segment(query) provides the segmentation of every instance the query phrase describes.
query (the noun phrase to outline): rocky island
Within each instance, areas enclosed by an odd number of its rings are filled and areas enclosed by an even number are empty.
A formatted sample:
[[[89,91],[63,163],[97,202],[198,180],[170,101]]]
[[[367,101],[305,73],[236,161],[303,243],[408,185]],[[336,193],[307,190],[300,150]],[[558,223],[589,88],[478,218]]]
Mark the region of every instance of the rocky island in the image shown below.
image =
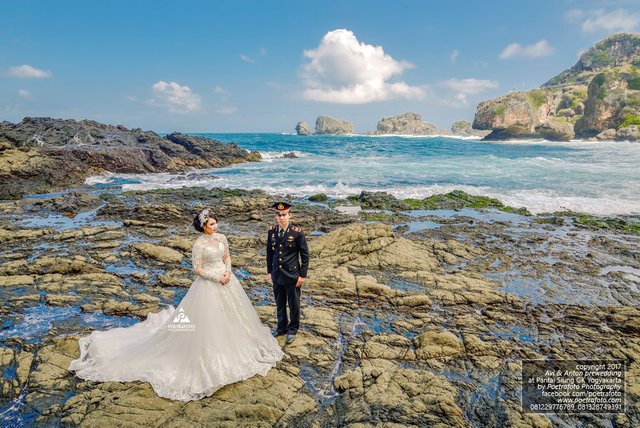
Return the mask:
[[[554,141],[568,141],[575,138],[585,139],[638,141],[640,137],[640,33],[624,33],[609,36],[582,54],[575,65],[554,77],[537,89],[525,92],[513,92],[498,98],[481,102],[476,110],[473,128],[491,131],[486,140],[497,140],[527,138],[542,138]]]
[[[433,124],[423,121],[421,115],[413,112],[408,112],[406,113],[394,116],[385,117],[378,121],[376,130],[372,134],[379,135],[395,134],[404,135],[433,135],[437,129]]]
[[[337,119],[327,116],[319,116],[316,121],[315,128],[315,134],[321,135],[332,134],[334,135],[351,134],[354,132],[353,124],[345,120]]]

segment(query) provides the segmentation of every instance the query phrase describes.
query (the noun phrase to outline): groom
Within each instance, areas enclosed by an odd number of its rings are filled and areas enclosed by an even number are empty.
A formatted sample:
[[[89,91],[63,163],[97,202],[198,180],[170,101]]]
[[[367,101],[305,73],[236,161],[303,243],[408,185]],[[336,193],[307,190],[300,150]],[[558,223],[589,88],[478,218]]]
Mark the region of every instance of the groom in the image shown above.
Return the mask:
[[[286,344],[292,343],[299,328],[300,310],[300,288],[307,275],[309,259],[309,252],[305,237],[301,228],[290,224],[291,215],[290,210],[291,205],[285,202],[277,202],[272,206],[275,210],[275,215],[278,225],[271,226],[268,232],[267,247],[267,262],[268,280],[272,281],[277,310],[277,327],[273,335],[277,337],[286,334]],[[290,321],[287,317],[287,303],[290,311]]]

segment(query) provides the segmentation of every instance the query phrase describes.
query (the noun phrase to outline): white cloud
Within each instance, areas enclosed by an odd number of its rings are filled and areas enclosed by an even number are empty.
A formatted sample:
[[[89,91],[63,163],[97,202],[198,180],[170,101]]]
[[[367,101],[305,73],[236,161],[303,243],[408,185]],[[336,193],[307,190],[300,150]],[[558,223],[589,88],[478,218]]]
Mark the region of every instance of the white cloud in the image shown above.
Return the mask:
[[[10,67],[6,74],[12,77],[27,79],[36,78],[34,79],[51,78],[52,76],[52,72],[38,69],[30,65],[24,64],[25,65]]]
[[[406,61],[397,61],[385,53],[382,47],[360,43],[351,31],[344,29],[327,32],[317,48],[304,51],[304,56],[310,59],[309,63],[303,66],[301,74],[306,86],[302,96],[308,100],[346,104],[360,104],[397,98],[418,99],[424,97],[424,91],[421,87],[410,86],[403,82],[389,82],[390,78],[399,74],[414,66]]]
[[[213,90],[214,93],[222,95],[227,95],[230,93],[224,89],[220,86],[216,86]]]
[[[240,54],[239,57],[242,61],[249,63],[255,63],[256,61],[252,58],[244,54]]]
[[[449,59],[452,64],[455,64],[459,55],[459,51],[456,49],[454,49],[451,53],[449,57]]]
[[[603,31],[608,33],[621,31],[625,32],[634,31],[640,28],[640,13],[632,13],[623,9],[618,9],[608,12],[602,9],[597,9],[588,11],[574,11],[566,16],[569,20],[579,20],[584,19],[581,25],[581,29],[585,32],[591,33]]]
[[[233,114],[238,111],[238,108],[233,106],[219,106],[214,109],[216,113],[225,115],[229,115]]]
[[[548,56],[552,54],[555,49],[549,45],[545,38],[531,45],[525,46],[518,43],[511,43],[503,50],[499,56],[500,59],[506,59],[515,57],[536,58]]]
[[[465,79],[450,79],[440,82],[438,85],[455,91],[454,99],[459,104],[466,105],[468,101],[468,96],[477,94],[488,89],[496,88],[499,86],[497,81],[476,79],[474,78],[469,78]]]
[[[443,86],[465,94],[476,94],[481,92],[487,89],[496,88],[498,87],[498,82],[489,80],[484,80],[472,78],[465,79],[449,79],[440,83]]]
[[[179,113],[183,113],[195,111],[200,109],[200,95],[194,94],[188,86],[182,86],[175,82],[169,82],[159,81],[152,85],[152,91],[155,97],[150,103],[168,108],[170,112]]]
[[[28,99],[32,99],[32,95],[30,92],[30,91],[24,89],[20,89],[19,88],[18,93],[21,98]]]
[[[264,48],[260,48],[259,53],[260,56],[267,56],[267,52],[268,53],[266,49]]]

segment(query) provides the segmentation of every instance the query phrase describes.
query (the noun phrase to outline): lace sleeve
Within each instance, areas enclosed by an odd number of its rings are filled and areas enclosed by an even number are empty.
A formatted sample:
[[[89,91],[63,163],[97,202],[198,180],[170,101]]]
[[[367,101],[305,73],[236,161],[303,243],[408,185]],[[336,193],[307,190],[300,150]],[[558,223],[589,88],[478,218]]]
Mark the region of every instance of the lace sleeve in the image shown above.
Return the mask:
[[[197,275],[202,276],[202,262],[203,246],[200,239],[197,239],[194,244],[192,248],[192,266],[193,272]]]
[[[225,265],[225,271],[231,273],[231,258],[230,254],[228,241],[225,235],[222,235],[224,247],[223,261]]]

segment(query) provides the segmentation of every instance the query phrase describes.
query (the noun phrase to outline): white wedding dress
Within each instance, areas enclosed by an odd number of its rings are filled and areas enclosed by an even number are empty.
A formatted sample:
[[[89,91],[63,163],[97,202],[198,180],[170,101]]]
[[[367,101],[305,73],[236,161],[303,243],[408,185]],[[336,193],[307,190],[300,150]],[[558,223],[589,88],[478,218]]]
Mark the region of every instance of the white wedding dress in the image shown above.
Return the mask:
[[[193,270],[202,269],[176,309],[170,305],[156,313],[149,313],[147,320],[125,328],[115,328],[104,331],[95,331],[79,340],[81,356],[70,363],[69,370],[76,371],[76,376],[86,380],[99,381],[147,381],[159,396],[180,401],[196,400],[211,395],[222,386],[249,378],[257,374],[264,376],[284,355],[276,339],[272,336],[269,328],[263,325],[239,281],[231,270],[231,261],[227,239],[223,234],[215,233],[211,235],[202,234],[193,245],[192,258]],[[223,286],[219,280],[226,270],[231,272],[230,282]]]

